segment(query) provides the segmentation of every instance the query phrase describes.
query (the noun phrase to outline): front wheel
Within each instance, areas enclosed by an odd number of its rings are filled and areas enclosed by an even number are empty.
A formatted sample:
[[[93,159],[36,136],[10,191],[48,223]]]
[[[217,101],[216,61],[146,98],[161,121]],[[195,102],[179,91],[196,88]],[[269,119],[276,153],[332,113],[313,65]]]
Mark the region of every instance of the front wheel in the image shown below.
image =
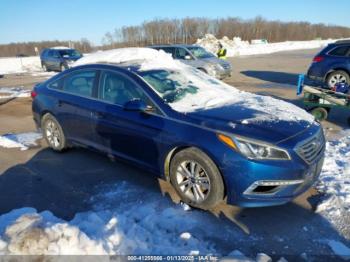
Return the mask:
[[[177,153],[172,160],[170,166],[170,179],[172,184],[179,195],[184,202],[192,206],[207,210],[217,205],[224,197],[224,184],[220,173],[214,162],[203,152],[195,148],[188,148]]]
[[[341,70],[338,70],[331,72],[327,77],[326,81],[327,85],[330,89],[334,87],[336,84],[341,83],[350,83],[349,76],[347,73],[347,72]]]
[[[60,152],[66,149],[67,145],[65,136],[63,131],[60,125],[56,119],[55,117],[50,114],[47,114],[43,116],[41,123],[42,123],[42,127],[43,135],[47,142],[50,147],[54,150]]]
[[[62,71],[66,70],[66,66],[63,64],[61,64],[60,67],[60,72],[64,72]]]
[[[42,68],[44,72],[48,72],[48,68],[47,68],[46,64],[43,63],[42,66]]]

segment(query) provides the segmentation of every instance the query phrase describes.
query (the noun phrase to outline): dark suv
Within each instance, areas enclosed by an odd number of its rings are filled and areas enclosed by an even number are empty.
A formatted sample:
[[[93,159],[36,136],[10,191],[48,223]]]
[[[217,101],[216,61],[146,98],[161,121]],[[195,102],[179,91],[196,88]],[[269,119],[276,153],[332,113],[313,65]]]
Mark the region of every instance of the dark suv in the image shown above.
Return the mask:
[[[349,79],[350,71],[350,40],[343,40],[330,44],[315,56],[307,74],[310,79],[325,83],[328,88],[332,88],[338,83],[345,83],[350,84],[350,77]]]
[[[81,53],[74,49],[64,48],[47,48],[42,51],[40,56],[41,62],[42,67],[44,71],[63,71],[66,69],[71,67],[71,66],[74,62],[82,57]]]

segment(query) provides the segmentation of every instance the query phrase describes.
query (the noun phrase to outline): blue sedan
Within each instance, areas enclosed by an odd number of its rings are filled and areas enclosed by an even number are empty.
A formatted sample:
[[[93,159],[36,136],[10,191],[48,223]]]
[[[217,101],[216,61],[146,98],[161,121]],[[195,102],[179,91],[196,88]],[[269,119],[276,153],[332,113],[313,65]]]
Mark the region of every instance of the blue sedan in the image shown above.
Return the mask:
[[[184,66],[183,71],[178,63],[171,69],[167,63],[163,69],[159,66],[145,66],[144,61],[133,61],[124,63],[90,63],[69,69],[36,86],[32,91],[34,120],[52,149],[61,152],[73,146],[81,146],[94,149],[134,163],[162,177],[171,183],[183,201],[194,207],[209,209],[227,197],[229,203],[248,207],[278,205],[290,201],[310,188],[316,180],[322,167],[325,147],[325,140],[321,126],[304,111],[288,103],[239,91],[195,69]]]

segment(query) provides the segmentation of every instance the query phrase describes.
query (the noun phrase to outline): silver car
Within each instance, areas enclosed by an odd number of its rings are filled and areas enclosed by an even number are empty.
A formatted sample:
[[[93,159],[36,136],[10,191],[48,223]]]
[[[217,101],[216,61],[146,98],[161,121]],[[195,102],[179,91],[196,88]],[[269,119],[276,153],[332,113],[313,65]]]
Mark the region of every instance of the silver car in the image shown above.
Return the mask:
[[[192,66],[206,73],[219,79],[223,79],[231,75],[232,67],[230,63],[226,60],[220,59],[200,46],[192,45],[176,44],[178,45],[155,45],[150,47],[158,50],[162,50],[168,53],[172,54],[173,58],[179,60],[184,63],[188,65]]]

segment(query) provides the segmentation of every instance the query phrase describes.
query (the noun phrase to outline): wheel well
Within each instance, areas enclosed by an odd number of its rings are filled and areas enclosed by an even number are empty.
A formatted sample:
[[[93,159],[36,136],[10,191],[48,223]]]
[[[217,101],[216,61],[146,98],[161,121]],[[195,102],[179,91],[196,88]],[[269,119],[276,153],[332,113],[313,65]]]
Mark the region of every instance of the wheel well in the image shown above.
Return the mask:
[[[330,74],[335,71],[342,71],[346,72],[350,77],[350,73],[349,70],[348,70],[344,68],[335,68],[333,69],[327,73],[324,79],[327,80],[327,79],[329,75]]]
[[[53,115],[50,111],[46,110],[42,112],[41,111],[40,117],[39,121],[40,119],[40,124],[39,122],[40,126],[41,127],[42,122],[41,124],[43,118],[46,114],[50,114],[55,117],[54,114]]]
[[[169,151],[165,159],[164,164],[164,177],[167,182],[170,182],[170,164],[173,157],[179,152],[188,148],[194,147],[192,146],[178,146],[180,147],[176,147]],[[222,178],[224,186],[224,195],[226,198],[227,194],[227,188],[225,180],[223,176],[219,167],[214,159],[209,156],[206,152],[199,148],[196,148],[206,154],[214,163],[217,167]]]

